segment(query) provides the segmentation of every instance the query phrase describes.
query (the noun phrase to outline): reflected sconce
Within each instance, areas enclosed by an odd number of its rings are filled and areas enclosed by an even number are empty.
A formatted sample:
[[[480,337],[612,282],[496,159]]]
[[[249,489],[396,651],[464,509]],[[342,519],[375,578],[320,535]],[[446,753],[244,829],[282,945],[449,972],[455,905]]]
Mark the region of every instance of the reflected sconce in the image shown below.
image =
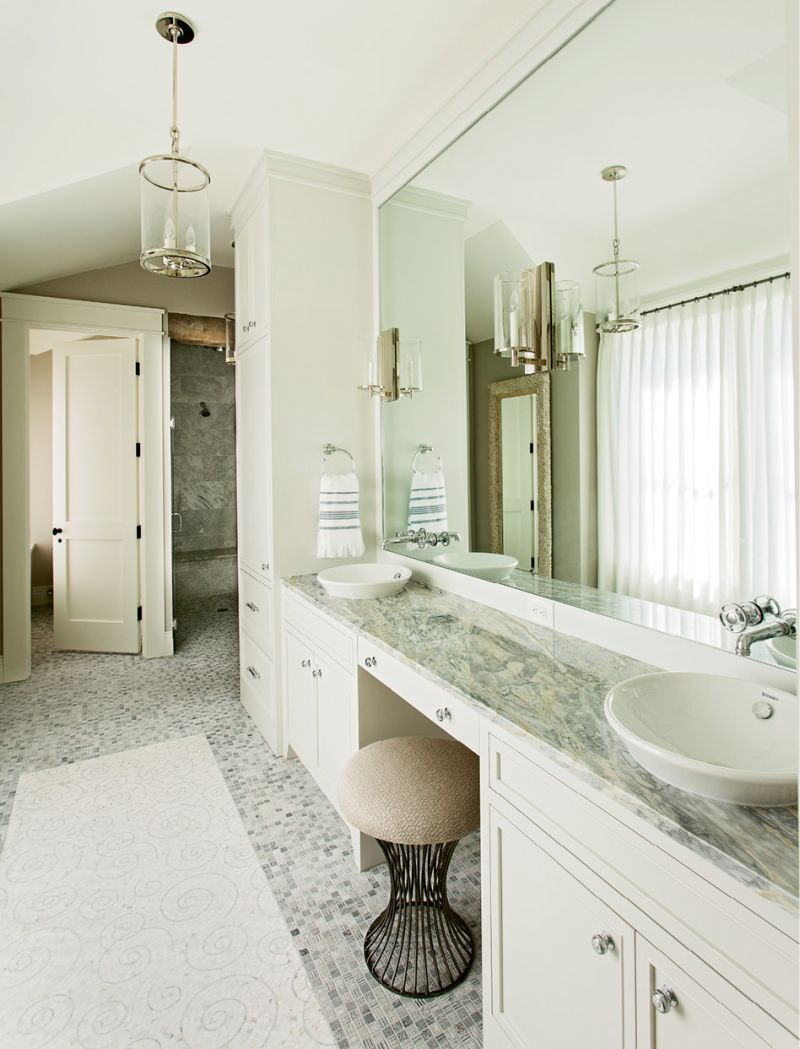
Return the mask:
[[[235,331],[235,316],[232,312],[224,314],[225,332],[225,363],[229,365],[236,365],[235,352],[235,347],[230,334]]]
[[[147,156],[139,165],[141,193],[141,244],[140,265],[149,272],[168,277],[188,278],[204,276],[211,271],[210,234],[209,173],[201,164],[180,155],[180,134],[177,123],[178,45],[188,45],[195,37],[194,26],[183,16],[170,12],[159,17],[156,22],[157,33],[172,45],[172,85],[173,97],[170,153]]]
[[[568,370],[571,363],[585,358],[584,320],[581,299],[581,287],[579,283],[571,280],[562,280],[555,283],[555,333],[556,363],[558,367]]]
[[[612,183],[613,191],[614,229],[612,244],[614,260],[602,263],[594,268],[596,288],[597,331],[602,334],[625,333],[637,330],[640,326],[640,299],[638,283],[639,262],[620,258],[620,246],[618,221],[617,183],[627,176],[627,169],[619,164],[602,169],[601,176],[604,181]]]
[[[504,271],[495,276],[494,291],[495,354],[508,359],[511,367],[523,367],[526,375],[550,371],[555,360],[554,333],[555,285],[553,263],[545,262],[522,271]]]
[[[422,379],[421,340],[401,340],[399,328],[389,328],[382,332],[370,352],[368,379],[367,383],[358,385],[358,389],[363,390],[388,402],[395,401],[402,396],[411,397],[422,390]]]

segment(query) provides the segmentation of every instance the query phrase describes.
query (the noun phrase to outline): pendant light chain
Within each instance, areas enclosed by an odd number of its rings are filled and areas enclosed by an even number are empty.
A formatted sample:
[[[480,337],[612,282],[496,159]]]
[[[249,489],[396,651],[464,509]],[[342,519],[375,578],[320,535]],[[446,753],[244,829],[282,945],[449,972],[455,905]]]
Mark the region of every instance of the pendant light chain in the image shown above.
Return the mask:
[[[172,79],[172,125],[170,129],[172,144],[172,151],[174,155],[179,155],[179,145],[180,133],[178,128],[177,113],[178,71],[178,38],[182,33],[174,18],[170,30],[170,35],[172,39],[173,62]]]

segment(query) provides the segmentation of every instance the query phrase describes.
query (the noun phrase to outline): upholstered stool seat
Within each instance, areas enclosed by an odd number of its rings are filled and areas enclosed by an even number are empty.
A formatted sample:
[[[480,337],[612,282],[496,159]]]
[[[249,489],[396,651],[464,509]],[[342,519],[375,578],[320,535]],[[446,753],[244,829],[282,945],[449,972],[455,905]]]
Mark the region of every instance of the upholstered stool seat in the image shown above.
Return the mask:
[[[449,905],[446,886],[447,872],[458,840],[479,826],[479,765],[477,756],[453,739],[402,737],[373,743],[355,754],[346,765],[339,784],[340,805],[345,818],[356,828],[377,839],[386,857],[391,880],[389,905],[367,930],[364,949],[368,969],[381,983],[397,993],[415,997],[428,997],[449,989],[464,979],[473,961],[474,945],[468,925]]]

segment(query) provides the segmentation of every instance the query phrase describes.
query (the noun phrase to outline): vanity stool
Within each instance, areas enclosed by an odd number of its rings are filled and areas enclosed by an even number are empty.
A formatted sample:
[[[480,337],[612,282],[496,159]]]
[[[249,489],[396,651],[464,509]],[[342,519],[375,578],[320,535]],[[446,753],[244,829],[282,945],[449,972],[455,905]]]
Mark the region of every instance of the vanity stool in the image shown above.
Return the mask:
[[[431,997],[453,988],[465,978],[474,957],[474,942],[468,925],[449,905],[446,882],[449,865],[459,839],[479,827],[479,761],[477,755],[453,739],[402,737],[375,742],[356,753],[346,764],[339,783],[339,798],[344,819],[361,831],[377,839],[387,861],[391,882],[388,906],[370,926],[364,940],[364,955],[369,972],[384,986],[398,994],[413,997]]]

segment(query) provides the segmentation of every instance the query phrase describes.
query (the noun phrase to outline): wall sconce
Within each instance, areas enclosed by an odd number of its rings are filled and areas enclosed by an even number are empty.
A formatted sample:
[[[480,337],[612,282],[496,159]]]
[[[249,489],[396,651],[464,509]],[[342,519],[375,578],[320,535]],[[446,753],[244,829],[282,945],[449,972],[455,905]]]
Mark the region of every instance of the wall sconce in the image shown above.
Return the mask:
[[[581,287],[579,283],[571,280],[562,280],[555,283],[555,331],[556,363],[558,367],[568,370],[572,362],[585,358],[584,320],[581,299]]]
[[[401,340],[399,328],[389,328],[382,332],[370,352],[368,378],[367,384],[359,384],[358,389],[366,391],[372,396],[378,396],[385,401],[395,401],[401,396],[411,397],[422,390],[421,340]]]
[[[526,374],[551,371],[554,359],[554,298],[555,294],[554,265],[548,261],[521,271],[505,271],[496,275],[494,286],[495,354],[509,359],[511,367],[523,367]]]

